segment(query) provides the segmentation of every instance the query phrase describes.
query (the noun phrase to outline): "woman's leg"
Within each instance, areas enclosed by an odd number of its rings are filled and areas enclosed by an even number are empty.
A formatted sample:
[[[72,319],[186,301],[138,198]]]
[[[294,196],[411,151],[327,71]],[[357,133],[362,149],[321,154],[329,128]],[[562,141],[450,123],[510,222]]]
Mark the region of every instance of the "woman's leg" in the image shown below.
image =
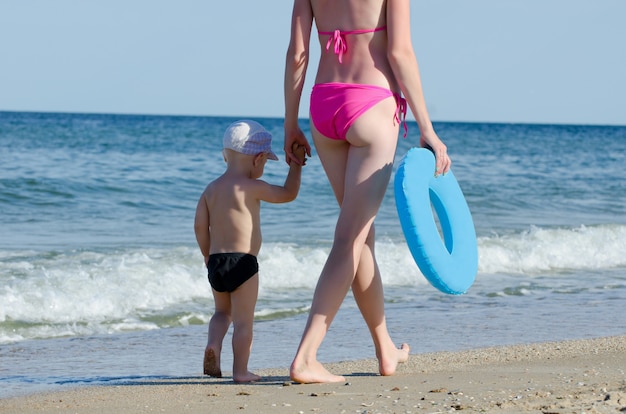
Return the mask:
[[[398,362],[405,362],[408,358],[409,348],[408,344],[403,344],[399,350],[390,337],[387,329],[384,308],[384,294],[381,276],[375,257],[375,229],[373,223],[369,230],[352,285],[352,290],[358,306],[371,334],[375,346],[376,356],[379,362],[379,371],[381,375],[391,375],[395,372]],[[386,142],[385,151],[392,151],[390,161],[392,165],[396,149],[399,125],[394,125],[388,114],[384,112],[388,108],[383,108],[379,105],[359,118],[349,132],[348,139],[353,142],[368,134],[368,131],[375,131],[382,126],[392,126],[394,136]],[[389,168],[389,174],[386,178],[386,182],[383,193],[379,195],[381,202],[387,188],[391,172]],[[386,117],[386,122],[381,122],[382,117]],[[395,110],[395,100],[392,105]],[[375,110],[382,110],[377,114]]]
[[[381,375],[394,375],[398,362],[406,362],[410,350],[408,344],[403,344],[399,350],[392,340],[387,330],[384,306],[384,294],[381,276],[375,257],[374,247],[375,243],[375,233],[374,226],[372,226],[363,250],[355,278],[352,284],[352,290],[358,306],[371,334],[375,347],[376,354],[379,364],[379,371]]]
[[[307,323],[300,345],[291,367],[291,378],[299,382],[329,382],[344,381],[343,377],[330,374],[316,359],[317,351],[332,321],[355,278],[367,239],[389,182],[397,140],[398,126],[394,125],[390,115],[395,109],[395,101],[391,97],[373,107],[356,121],[348,132],[348,142],[330,140],[322,136],[312,127],[313,136],[317,151],[341,207],[332,248],[317,285]],[[382,298],[382,289],[377,294]]]
[[[336,382],[345,381],[344,377],[334,375],[327,371],[316,359],[317,350],[321,344],[332,319],[335,315],[349,287],[349,283],[345,286],[338,288],[331,286],[332,280],[328,283],[322,282],[329,278],[325,276],[329,271],[331,261],[329,256],[320,276],[313,298],[313,302],[298,350],[290,369],[290,376],[295,381],[304,383],[323,382]],[[346,162],[350,145],[347,142],[329,139],[321,135],[311,123],[311,128],[316,150],[340,205],[343,197],[343,181],[345,173]],[[330,308],[328,316],[313,310],[317,303],[326,294],[323,290],[329,290],[331,294],[328,299],[334,303],[326,303]],[[333,248],[329,254],[333,255]],[[338,244],[333,242],[333,246]]]

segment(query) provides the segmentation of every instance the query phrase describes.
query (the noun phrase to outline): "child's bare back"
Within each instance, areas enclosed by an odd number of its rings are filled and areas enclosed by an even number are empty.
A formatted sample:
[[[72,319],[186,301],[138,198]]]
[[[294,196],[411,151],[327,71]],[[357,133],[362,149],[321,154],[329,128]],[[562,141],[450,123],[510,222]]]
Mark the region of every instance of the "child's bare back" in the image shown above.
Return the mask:
[[[257,180],[246,177],[237,176],[227,172],[208,185],[203,195],[210,217],[211,231],[211,242],[210,253],[239,252],[257,255],[261,246],[260,217],[260,201],[255,195],[253,188]]]

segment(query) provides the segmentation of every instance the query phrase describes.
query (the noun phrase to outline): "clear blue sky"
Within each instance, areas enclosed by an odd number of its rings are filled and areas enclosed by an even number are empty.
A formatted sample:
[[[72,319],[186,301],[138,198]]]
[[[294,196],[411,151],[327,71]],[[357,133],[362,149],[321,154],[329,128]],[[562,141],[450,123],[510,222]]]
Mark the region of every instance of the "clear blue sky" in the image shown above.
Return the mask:
[[[0,0],[0,110],[244,116],[251,117],[283,117],[283,73],[285,50],[288,43],[291,1],[229,0],[225,1],[189,0],[167,1],[159,0]],[[449,121],[616,124],[626,126],[626,0],[424,0],[411,2],[414,47],[419,60],[428,105],[434,121]],[[308,99],[303,99],[302,117],[308,112]],[[310,66],[306,95],[314,75]]]

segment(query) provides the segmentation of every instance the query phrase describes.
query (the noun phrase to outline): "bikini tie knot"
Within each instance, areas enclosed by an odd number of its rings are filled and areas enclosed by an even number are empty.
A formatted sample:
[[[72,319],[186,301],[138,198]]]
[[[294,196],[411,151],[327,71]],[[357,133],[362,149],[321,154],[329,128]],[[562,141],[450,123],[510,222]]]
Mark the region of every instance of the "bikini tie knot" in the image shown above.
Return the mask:
[[[343,35],[341,31],[337,29],[333,32],[332,36],[330,36],[326,46],[326,50],[328,51],[334,42],[334,52],[338,57],[339,62],[342,63],[342,59],[343,55],[347,50],[347,46]]]
[[[404,133],[403,138],[407,138],[408,128],[406,120],[407,110],[407,103],[406,99],[402,98],[400,95],[394,94],[396,100],[397,106],[395,116],[395,121],[399,124],[403,123],[404,129]]]

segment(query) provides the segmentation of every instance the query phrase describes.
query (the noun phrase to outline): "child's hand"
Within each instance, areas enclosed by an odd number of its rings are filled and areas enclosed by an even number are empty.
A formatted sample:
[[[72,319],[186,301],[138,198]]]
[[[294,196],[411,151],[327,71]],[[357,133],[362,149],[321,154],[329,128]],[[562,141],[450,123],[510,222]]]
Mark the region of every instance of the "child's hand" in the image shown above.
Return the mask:
[[[292,150],[293,154],[298,158],[299,164],[303,166],[306,165],[306,150],[305,146],[301,145],[296,142],[294,142],[292,146]]]

